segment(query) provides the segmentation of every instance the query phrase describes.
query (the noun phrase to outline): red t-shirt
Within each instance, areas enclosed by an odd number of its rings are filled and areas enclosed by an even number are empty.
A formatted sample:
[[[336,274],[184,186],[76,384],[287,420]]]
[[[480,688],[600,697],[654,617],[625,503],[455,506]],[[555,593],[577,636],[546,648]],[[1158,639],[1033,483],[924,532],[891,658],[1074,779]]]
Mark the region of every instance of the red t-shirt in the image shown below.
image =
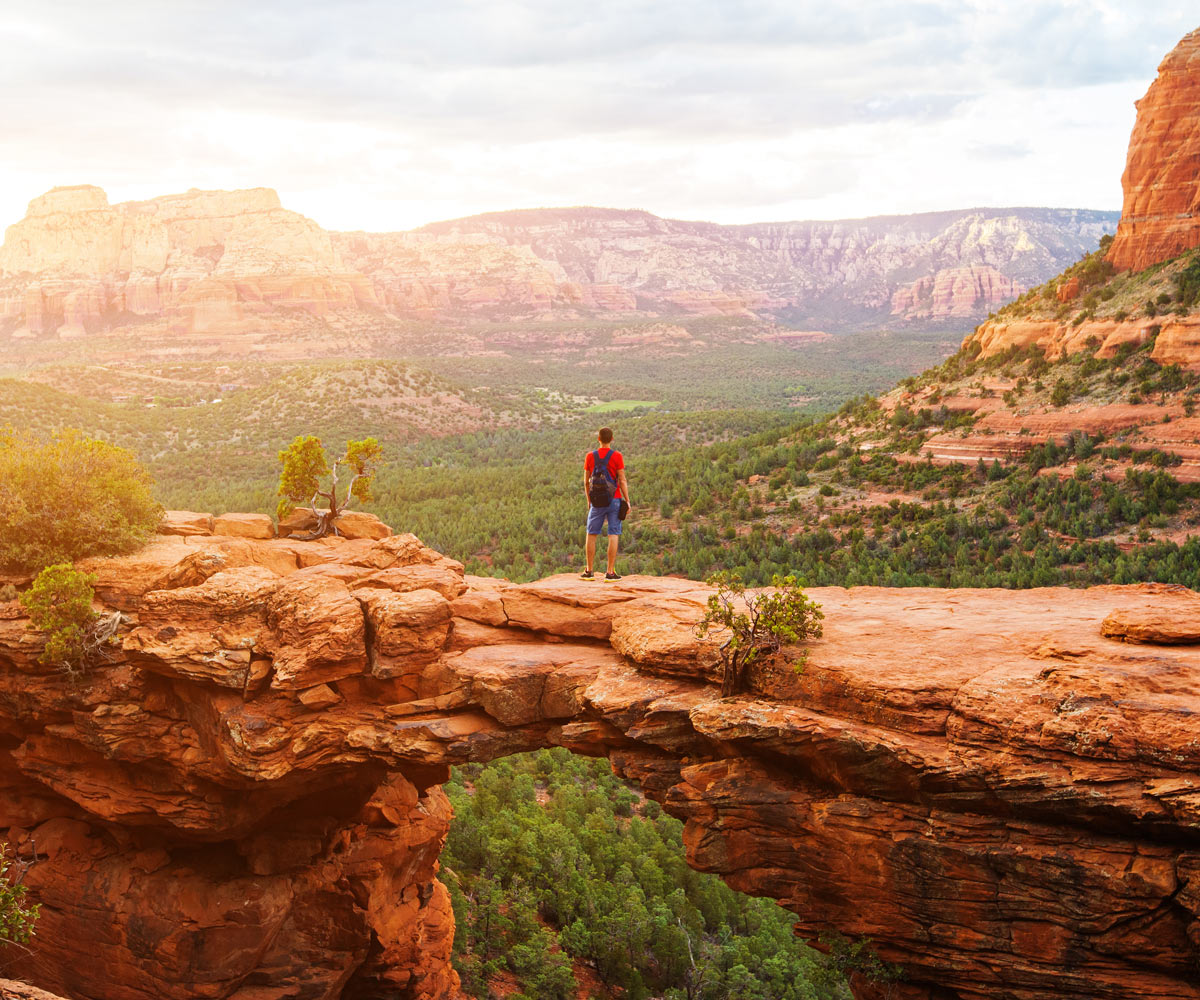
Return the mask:
[[[606,447],[599,448],[600,457],[602,461],[609,452],[613,451],[612,457],[608,460],[606,468],[612,480],[619,482],[619,472],[624,469],[623,458],[620,452]],[[595,462],[595,449],[588,452],[585,458],[585,471],[590,478]],[[622,495],[618,486],[614,488],[614,499],[621,499]]]

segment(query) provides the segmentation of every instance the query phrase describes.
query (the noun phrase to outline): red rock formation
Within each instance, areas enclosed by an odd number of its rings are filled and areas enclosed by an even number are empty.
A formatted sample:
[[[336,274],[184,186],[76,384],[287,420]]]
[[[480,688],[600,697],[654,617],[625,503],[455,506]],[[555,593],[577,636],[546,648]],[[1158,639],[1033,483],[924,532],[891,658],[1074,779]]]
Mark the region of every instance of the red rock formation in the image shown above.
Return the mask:
[[[1200,28],[1186,35],[1160,65],[1157,77],[1140,101],[1122,180],[1124,199],[1121,221],[1107,257],[1118,269],[1140,270],[1200,245]]]
[[[993,267],[984,265],[947,268],[917,280],[896,290],[891,296],[891,313],[906,319],[968,317],[999,307],[1024,291],[1024,287]]]
[[[1072,277],[1068,281],[1059,283],[1056,288],[1056,300],[1061,303],[1069,302],[1078,297],[1079,293],[1079,281],[1077,277]]]
[[[880,955],[908,969],[903,996],[912,1000],[1200,998],[1193,966],[1200,947],[1200,760],[1194,729],[1200,654],[1200,598],[1175,586],[1100,587],[1082,591],[816,590],[827,629],[800,675],[781,662],[756,669],[749,695],[720,699],[715,652],[691,633],[707,591],[685,580],[634,578],[604,589],[562,576],[523,586],[472,577],[410,536],[307,542],[174,534],[127,558],[89,561],[103,602],[130,615],[123,656],[77,683],[35,664],[40,644],[17,603],[0,604],[0,834],[30,863],[27,881],[44,905],[36,951],[8,969],[62,995],[120,1000],[205,997],[238,1000],[453,996],[452,917],[435,871],[450,812],[440,788],[449,764],[553,745],[610,757],[613,766],[684,819],[689,862],[792,909],[805,936],[829,929],[871,936]],[[179,515],[170,524],[195,530],[205,518]]]
[[[31,202],[25,219],[8,228],[0,254],[0,274],[25,277],[24,327],[33,335],[83,336],[119,322],[123,314],[166,317],[178,333],[236,332],[265,324],[275,309],[302,310],[318,317],[337,309],[373,308],[377,303],[369,282],[362,275],[348,274],[332,247],[329,235],[303,216],[282,209],[275,191],[265,189],[231,192],[193,192],[111,207],[102,189],[87,186],[55,189]]]
[[[992,356],[1013,347],[1025,348],[1035,346],[1043,350],[1048,359],[1053,360],[1084,350],[1094,350],[1098,357],[1111,358],[1122,343],[1141,344],[1153,337],[1156,341],[1149,356],[1162,365],[1176,363],[1193,368],[1200,367],[1200,314],[1181,316],[1172,314],[1155,318],[1117,319],[1095,319],[1076,324],[1072,320],[1060,321],[1049,319],[1000,319],[986,321],[964,339],[963,344],[978,343],[982,357]]]

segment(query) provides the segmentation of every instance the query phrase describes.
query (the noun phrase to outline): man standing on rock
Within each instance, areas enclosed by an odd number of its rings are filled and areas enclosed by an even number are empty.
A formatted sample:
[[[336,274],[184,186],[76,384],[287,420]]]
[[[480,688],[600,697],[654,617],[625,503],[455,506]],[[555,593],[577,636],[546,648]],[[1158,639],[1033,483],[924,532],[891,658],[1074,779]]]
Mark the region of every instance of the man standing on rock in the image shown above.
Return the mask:
[[[608,526],[607,571],[604,578],[607,583],[622,579],[616,571],[616,561],[623,522],[630,510],[629,491],[622,454],[611,446],[613,431],[607,427],[601,427],[597,437],[597,447],[586,455],[584,465],[584,491],[589,507],[586,526],[586,567],[580,578],[589,581],[596,579],[593,569],[598,538],[605,522]]]

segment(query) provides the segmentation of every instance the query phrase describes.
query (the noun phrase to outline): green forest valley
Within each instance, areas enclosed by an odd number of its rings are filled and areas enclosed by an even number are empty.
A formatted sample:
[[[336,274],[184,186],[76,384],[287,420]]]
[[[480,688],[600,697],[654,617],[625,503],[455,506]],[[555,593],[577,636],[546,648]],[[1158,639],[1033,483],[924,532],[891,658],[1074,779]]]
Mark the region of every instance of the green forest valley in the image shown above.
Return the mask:
[[[730,890],[718,877],[694,872],[684,862],[680,822],[612,776],[608,764],[555,750],[460,768],[446,788],[455,809],[455,821],[443,855],[443,879],[450,889],[456,917],[456,966],[468,995],[555,1000],[616,997],[697,1000],[737,997],[747,1000],[849,1000],[845,973],[865,970],[881,983],[896,975],[861,947],[844,941],[826,941],[830,958],[811,950],[793,936],[790,915],[773,901],[750,898]]]

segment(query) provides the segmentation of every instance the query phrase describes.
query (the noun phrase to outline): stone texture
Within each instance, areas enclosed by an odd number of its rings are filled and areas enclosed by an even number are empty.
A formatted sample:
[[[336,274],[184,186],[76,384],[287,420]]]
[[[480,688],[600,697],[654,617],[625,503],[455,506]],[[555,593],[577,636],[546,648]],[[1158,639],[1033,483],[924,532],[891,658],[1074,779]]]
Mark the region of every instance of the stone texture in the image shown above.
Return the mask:
[[[1159,66],[1157,77],[1137,106],[1137,115],[1130,141],[1126,166],[1122,178],[1124,198],[1121,220],[1107,258],[1119,269],[1141,270],[1200,245],[1200,28],[1185,36]]]
[[[791,908],[802,934],[870,935],[880,956],[905,966],[904,1000],[1200,1000],[1193,959],[1200,948],[1200,753],[1194,733],[1200,682],[1196,593],[1164,585],[1018,591],[857,588],[811,590],[827,616],[803,672],[792,669],[796,650],[754,668],[746,694],[721,699],[712,648],[691,633],[707,591],[691,581],[632,577],[603,588],[566,575],[522,586],[475,578],[410,536],[303,543],[210,537],[160,538],[137,557],[91,563],[109,581],[104,598],[135,610],[120,658],[76,683],[35,663],[38,645],[15,603],[0,607],[0,836],[30,863],[28,883],[44,907],[37,950],[5,970],[65,996],[245,1000],[456,996],[449,897],[435,876],[450,809],[440,789],[450,765],[555,745],[609,757],[615,770],[684,819],[689,863]],[[328,558],[298,566],[309,544]],[[879,995],[856,982],[858,1000]]]
[[[0,980],[0,999],[5,1000],[62,1000],[64,999],[32,986],[10,980]]]
[[[267,514],[229,513],[217,516],[213,520],[213,534],[224,536],[257,539],[269,539],[275,537],[275,530],[272,520]]]
[[[977,265],[963,267],[945,268],[932,275],[926,275],[896,290],[891,297],[891,313],[912,320],[929,318],[940,319],[971,317],[994,310],[1025,291],[1025,287],[990,265]]]
[[[392,530],[376,516],[369,513],[357,511],[348,511],[341,514],[334,523],[337,533],[348,539],[358,539],[365,538],[377,540],[385,538],[392,534]]]
[[[664,219],[639,211],[573,208],[491,213],[396,233],[331,233],[282,206],[273,190],[198,191],[112,205],[99,187],[57,188],[31,201],[25,218],[8,227],[0,253],[0,315],[20,338],[81,338],[112,331],[230,353],[280,351],[285,334],[294,353],[319,352],[313,342],[348,318],[367,329],[382,318],[669,318],[702,315],[748,315],[818,322],[850,311],[851,321],[961,323],[963,318],[981,319],[999,302],[1068,266],[1116,224],[1112,213],[1043,209],[969,210],[877,219],[729,226]],[[702,343],[672,322],[620,331],[613,349],[689,349]],[[481,350],[520,345],[525,338],[562,343],[587,343],[585,333],[558,329],[489,334]],[[764,337],[779,335],[768,323]]]
[[[207,535],[213,534],[214,520],[212,513],[206,513],[187,511],[169,510],[164,512],[163,519],[157,528],[158,534],[184,536]]]

